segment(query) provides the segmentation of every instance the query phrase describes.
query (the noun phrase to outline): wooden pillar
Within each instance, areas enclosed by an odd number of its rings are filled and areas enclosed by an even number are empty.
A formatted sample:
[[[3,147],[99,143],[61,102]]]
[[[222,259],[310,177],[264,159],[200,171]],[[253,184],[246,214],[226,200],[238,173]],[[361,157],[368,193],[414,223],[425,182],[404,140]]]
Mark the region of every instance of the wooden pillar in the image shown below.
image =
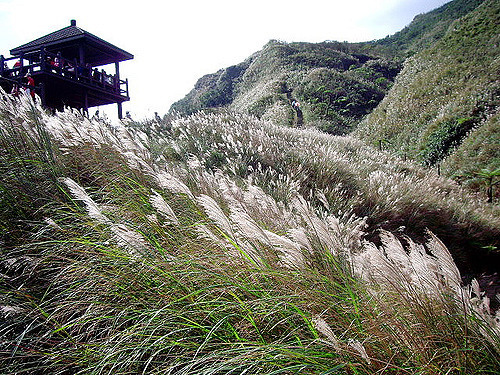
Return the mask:
[[[62,71],[63,63],[61,52],[57,52],[56,58],[58,62],[58,66],[56,67],[57,69],[57,73],[60,75],[62,75]]]
[[[78,80],[79,74],[78,63],[76,57],[73,62],[74,66],[74,69],[75,79]]]
[[[119,66],[119,62],[115,62],[115,70],[117,78],[119,79],[120,75]]]
[[[23,70],[24,72],[24,54],[25,53],[21,52],[20,57],[20,63],[18,75],[18,78],[21,79],[24,75]]]
[[[120,102],[117,103],[118,111],[118,118],[121,120],[123,118],[122,109],[122,103]]]
[[[84,106],[83,111],[85,115],[85,112],[88,116],[88,90],[86,89],[84,89]]]
[[[120,75],[119,66],[119,62],[115,62],[115,91],[118,93],[120,93]]]
[[[46,48],[44,46],[41,48],[40,59],[40,67],[41,71],[45,71],[46,69]]]
[[[43,82],[41,82],[39,86],[40,88],[40,93],[41,103],[43,107],[46,107],[46,97],[45,86]]]
[[[0,76],[3,76],[4,74],[4,56],[2,55],[0,55]]]

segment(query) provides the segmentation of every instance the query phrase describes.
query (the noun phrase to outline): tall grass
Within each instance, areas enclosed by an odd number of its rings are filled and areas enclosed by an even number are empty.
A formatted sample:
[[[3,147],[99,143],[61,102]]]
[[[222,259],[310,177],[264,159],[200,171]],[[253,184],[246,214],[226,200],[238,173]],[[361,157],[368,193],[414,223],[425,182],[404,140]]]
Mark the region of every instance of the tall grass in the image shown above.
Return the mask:
[[[25,98],[20,102],[0,101],[2,242],[1,247],[0,353],[2,374],[404,374],[499,373],[500,330],[484,294],[476,286],[462,286],[458,269],[446,247],[434,234],[425,231],[423,206],[452,212],[457,222],[465,222],[473,238],[489,241],[498,223],[493,208],[481,204],[449,182],[382,153],[375,153],[352,139],[326,136],[314,131],[286,129],[245,116],[226,113],[198,115],[170,120],[168,124],[110,124],[90,120],[71,110],[51,116]],[[408,230],[392,228],[396,213],[404,217]]]

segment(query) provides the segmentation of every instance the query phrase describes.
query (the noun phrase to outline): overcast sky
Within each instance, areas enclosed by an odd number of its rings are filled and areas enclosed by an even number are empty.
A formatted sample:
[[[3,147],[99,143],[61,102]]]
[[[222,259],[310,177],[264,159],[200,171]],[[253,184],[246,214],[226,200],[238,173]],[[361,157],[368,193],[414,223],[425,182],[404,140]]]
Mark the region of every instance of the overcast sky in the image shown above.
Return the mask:
[[[68,0],[61,2],[33,0],[0,0],[0,54],[8,56],[11,49],[69,25],[71,19],[76,19],[77,26],[133,54],[135,59],[120,64],[120,75],[129,79],[131,101],[124,103],[124,111],[130,111],[135,118],[152,117],[156,110],[160,115],[167,112],[171,104],[180,99],[192,89],[197,79],[204,75],[241,62],[253,53],[259,50],[272,38],[290,42],[318,42],[329,40],[356,42],[378,39],[397,32],[410,23],[417,14],[424,13],[445,4],[448,0],[270,0],[239,1],[235,0],[137,0],[133,1],[115,0]],[[116,108],[101,108],[112,116],[116,116]]]

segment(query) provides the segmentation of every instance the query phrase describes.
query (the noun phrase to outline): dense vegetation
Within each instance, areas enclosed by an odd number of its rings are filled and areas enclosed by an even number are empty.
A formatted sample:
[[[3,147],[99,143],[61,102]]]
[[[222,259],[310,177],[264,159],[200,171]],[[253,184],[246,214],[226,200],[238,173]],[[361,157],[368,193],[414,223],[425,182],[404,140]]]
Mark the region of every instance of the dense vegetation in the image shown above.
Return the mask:
[[[450,176],[454,175],[461,180],[474,186],[479,183],[478,173],[483,169],[492,172],[500,166],[500,157],[498,123],[498,110],[500,102],[500,61],[500,3],[496,1],[485,1],[481,6],[455,23],[441,40],[406,61],[405,66],[392,89],[382,102],[363,122],[356,132],[357,136],[375,143],[379,140],[385,140],[387,148],[431,166],[441,163],[443,172]]]
[[[183,99],[173,104],[170,110],[185,114],[190,114],[202,109],[217,107],[226,107],[251,114],[265,119],[274,118],[287,125],[295,125],[306,122],[332,134],[345,134],[379,103],[387,92],[400,69],[400,64],[383,58],[357,52],[358,48],[347,43],[329,42],[315,44],[311,43],[286,43],[278,41],[270,41],[264,48],[242,63],[201,78],[190,93]],[[296,112],[291,105],[292,100],[298,100],[301,105],[301,112]]]
[[[409,25],[393,35],[388,36],[382,39],[360,44],[361,46],[365,45],[370,48],[374,48],[378,51],[394,58],[404,58],[412,55],[424,49],[432,46],[445,35],[450,25],[477,8],[485,0],[461,0],[457,1],[451,1],[432,11],[424,14],[417,15]]]
[[[418,15],[412,23],[399,32],[380,40],[362,43],[352,43],[331,41],[320,43],[286,43],[272,40],[261,50],[242,63],[202,77],[187,96],[172,105],[171,110],[184,114],[191,114],[201,109],[224,107],[245,111],[260,117],[282,117],[288,125],[297,124],[297,116],[289,106],[292,99],[299,99],[305,109],[304,118],[305,122],[332,134],[344,134],[350,131],[362,117],[373,110],[390,88],[405,58],[431,46],[443,37],[452,23],[475,9],[485,0],[455,0],[429,13]]]
[[[500,369],[500,329],[480,279],[465,287],[460,276],[480,276],[486,251],[498,245],[498,207],[482,203],[452,182],[384,152],[378,152],[350,137],[334,137],[314,131],[283,127],[245,115],[224,112],[116,125],[85,118],[75,111],[48,116],[27,97],[15,102],[5,95],[0,104],[0,208],[1,218],[0,372],[4,374],[306,374],[497,374]],[[494,251],[487,262],[494,265]],[[452,258],[460,263],[461,274]]]

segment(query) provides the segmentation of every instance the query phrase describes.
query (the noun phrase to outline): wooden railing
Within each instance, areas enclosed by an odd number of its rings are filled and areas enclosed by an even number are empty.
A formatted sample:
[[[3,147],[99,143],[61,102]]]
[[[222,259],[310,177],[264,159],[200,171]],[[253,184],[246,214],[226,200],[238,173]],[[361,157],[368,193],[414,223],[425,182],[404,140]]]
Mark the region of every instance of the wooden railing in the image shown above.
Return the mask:
[[[27,73],[34,75],[40,72],[56,75],[67,79],[127,97],[128,97],[128,79],[123,80],[119,79],[117,75],[107,74],[103,69],[99,70],[97,67],[83,66],[75,61],[72,61],[64,58],[60,55],[41,50],[34,53],[26,54],[15,57],[6,58],[0,54],[0,76],[10,81],[14,80],[20,83]]]

